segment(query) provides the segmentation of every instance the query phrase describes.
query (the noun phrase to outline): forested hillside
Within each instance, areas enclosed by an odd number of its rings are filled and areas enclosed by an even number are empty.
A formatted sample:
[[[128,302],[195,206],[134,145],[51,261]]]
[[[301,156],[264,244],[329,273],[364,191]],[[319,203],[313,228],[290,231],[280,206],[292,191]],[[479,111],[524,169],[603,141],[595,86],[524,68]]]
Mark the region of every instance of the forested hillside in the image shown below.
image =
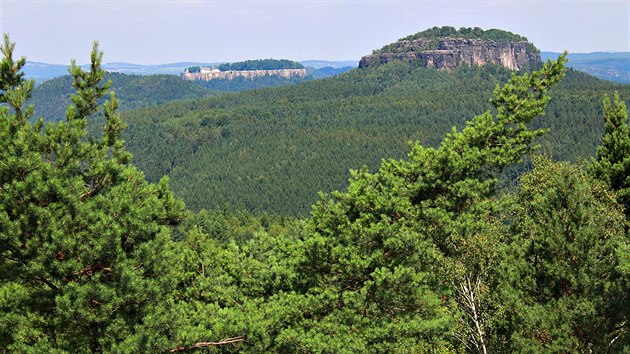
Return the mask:
[[[180,99],[195,98],[217,95],[217,93],[199,86],[173,75],[155,75],[145,76],[114,73],[108,73],[105,80],[112,80],[112,88],[121,102],[124,109],[130,109],[149,106]],[[50,120],[59,120],[64,117],[66,108],[71,102],[70,97],[73,92],[71,75],[61,77],[46,81],[35,89],[29,102],[34,105],[36,114]]]
[[[150,184],[134,165],[121,137],[123,122],[100,66],[102,55],[95,42],[89,73],[72,64],[74,93],[63,122],[32,122],[34,110],[24,105],[35,84],[22,78],[25,59],[13,60],[14,45],[5,34],[0,69],[0,351],[22,353],[182,352],[200,350],[212,353],[622,353],[630,350],[630,241],[628,231],[630,216],[630,132],[627,107],[618,94],[598,94],[604,110],[595,118],[604,126],[594,159],[582,163],[554,162],[539,156],[532,171],[519,175],[516,189],[500,189],[498,174],[531,154],[547,132],[531,124],[546,110],[550,98],[562,93],[577,101],[587,94],[574,90],[570,79],[564,89],[555,88],[565,75],[565,57],[546,63],[539,71],[513,76],[479,104],[482,112],[452,123],[461,126],[439,137],[433,130],[417,137],[433,143],[433,148],[414,142],[401,158],[385,159],[371,173],[365,168],[354,172],[342,191],[321,196],[307,219],[212,210],[192,214],[171,192],[166,178]],[[398,110],[413,102],[411,96],[435,95],[434,108],[443,111],[450,104],[468,105],[447,99],[456,91],[417,90],[405,77],[436,79],[444,74],[388,64],[376,70],[354,72],[365,84],[340,80],[334,92],[319,92],[319,100],[366,116],[371,98],[385,106],[392,100]],[[261,92],[158,107],[154,109],[177,118],[168,132],[184,139],[189,129],[211,142],[219,138],[238,144],[231,123],[252,120],[246,113]],[[323,121],[326,113],[297,91],[265,90],[274,103],[289,99],[294,103],[281,105],[299,127],[318,128],[294,117],[317,107]],[[506,72],[468,71],[478,85],[505,78]],[[395,102],[394,85],[376,85],[397,77],[409,99]],[[181,112],[196,106],[206,114],[203,126]],[[102,117],[101,136],[89,136],[86,127],[97,116]],[[461,71],[443,77],[446,87],[458,87]],[[279,111],[273,111],[248,126],[272,124]],[[241,104],[235,116],[221,114]],[[467,90],[473,111],[477,96]],[[270,131],[283,131],[279,125],[268,125]],[[241,158],[251,154],[240,145]],[[390,107],[387,113],[404,122]],[[589,88],[594,90],[602,83],[595,80]],[[135,125],[144,117],[131,115]],[[291,91],[292,97],[272,96]],[[352,96],[352,82],[360,93]]]
[[[341,68],[323,67],[325,68],[307,68],[307,77],[284,78],[273,76],[265,76],[252,79],[238,78],[232,80],[222,79],[217,79],[209,81],[187,81],[173,75],[132,75],[116,73],[108,73],[106,78],[112,81],[112,87],[121,101],[121,109],[126,110],[149,106],[176,100],[198,98],[209,96],[216,96],[224,92],[237,92],[270,87],[285,86],[337,75],[352,69],[347,67]],[[48,119],[59,120],[64,116],[65,110],[70,103],[70,97],[72,93],[71,76],[67,75],[51,79],[36,87],[29,102],[34,105],[37,114]]]
[[[427,146],[435,146],[452,127],[461,127],[468,118],[491,108],[487,99],[497,83],[505,82],[512,73],[495,66],[476,68],[463,67],[451,72],[438,71],[400,62],[396,62],[378,67],[352,71],[339,76],[292,86],[176,103],[127,112],[124,117],[129,126],[125,134],[127,145],[134,154],[134,161],[153,182],[168,174],[175,193],[183,198],[191,209],[226,207],[232,209],[306,216],[318,192],[344,188],[349,169],[357,169],[364,165],[373,170],[383,158],[398,158],[404,156],[410,141],[417,141]],[[618,90],[622,98],[630,99],[630,87],[613,84],[570,69],[565,79],[554,91],[552,100],[545,116],[531,123],[537,127],[550,128],[550,133],[541,139],[542,151],[558,159],[574,160],[593,156],[603,129],[601,118],[601,93]],[[513,169],[509,174],[513,180],[518,168]]]

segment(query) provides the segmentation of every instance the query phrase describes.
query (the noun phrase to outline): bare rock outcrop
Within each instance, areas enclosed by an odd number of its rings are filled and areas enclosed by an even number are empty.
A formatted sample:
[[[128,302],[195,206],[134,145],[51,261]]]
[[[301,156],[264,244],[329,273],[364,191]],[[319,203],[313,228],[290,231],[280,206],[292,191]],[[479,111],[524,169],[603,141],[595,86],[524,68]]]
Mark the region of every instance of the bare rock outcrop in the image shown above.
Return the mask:
[[[455,38],[447,37],[439,40],[438,49],[432,48],[434,40],[422,38],[411,40],[401,40],[391,45],[388,51],[376,53],[362,57],[359,63],[359,68],[365,68],[376,65],[383,64],[396,60],[408,62],[420,61],[424,67],[451,70],[463,65],[474,66],[482,66],[488,64],[496,64],[511,70],[522,70],[541,63],[540,56],[530,43],[525,41],[507,42],[497,42],[490,40]]]
[[[306,69],[286,69],[264,70],[235,70],[221,71],[217,69],[205,68],[201,68],[200,72],[190,72],[187,68],[181,75],[181,77],[187,80],[196,80],[207,81],[215,79],[225,79],[230,80],[241,77],[247,79],[252,79],[265,76],[276,76],[285,78],[306,77],[307,73]]]

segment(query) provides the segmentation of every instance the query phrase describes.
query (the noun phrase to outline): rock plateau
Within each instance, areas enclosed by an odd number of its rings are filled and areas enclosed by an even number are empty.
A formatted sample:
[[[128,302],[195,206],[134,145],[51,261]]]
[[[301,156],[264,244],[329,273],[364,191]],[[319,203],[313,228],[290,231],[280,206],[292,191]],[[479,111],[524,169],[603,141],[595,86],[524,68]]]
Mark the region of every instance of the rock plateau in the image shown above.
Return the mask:
[[[496,64],[511,70],[522,70],[527,69],[534,65],[540,65],[541,59],[537,50],[527,41],[497,42],[491,40],[456,38],[447,37],[439,40],[438,49],[431,49],[434,40],[425,38],[413,39],[403,39],[389,46],[386,51],[378,51],[373,54],[362,57],[359,63],[359,68],[365,68],[398,60],[409,62],[421,61],[424,67],[451,70],[463,65],[476,66],[482,66],[488,64]]]

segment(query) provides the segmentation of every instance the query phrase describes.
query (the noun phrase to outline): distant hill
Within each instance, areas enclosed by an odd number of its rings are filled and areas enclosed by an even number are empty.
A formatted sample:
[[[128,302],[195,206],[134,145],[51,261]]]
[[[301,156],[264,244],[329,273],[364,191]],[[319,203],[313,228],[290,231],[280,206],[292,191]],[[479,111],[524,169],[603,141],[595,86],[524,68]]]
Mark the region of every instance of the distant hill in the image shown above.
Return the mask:
[[[118,73],[108,73],[107,78],[113,81],[112,87],[121,101],[121,109],[133,109],[167,102],[175,100],[205,97],[218,95],[222,92],[235,92],[272,87],[291,85],[311,80],[337,75],[352,69],[351,67],[339,68],[324,67],[319,69],[307,68],[307,77],[288,78],[272,77],[263,77],[250,80],[240,78],[232,80],[186,81],[174,75],[130,75]],[[71,85],[72,79],[68,74],[60,77],[46,80],[35,88],[30,103],[34,104],[36,111],[36,115],[52,120],[58,120],[64,117],[66,107],[70,104],[70,95],[75,92]],[[31,68],[38,67],[42,68],[39,78],[43,78],[57,70],[61,70],[61,66],[43,64],[39,66],[31,64]],[[108,64],[120,70],[126,70],[135,66]],[[35,71],[31,71],[31,78],[34,78]],[[162,68],[167,68],[169,64],[165,64]],[[183,65],[192,63],[180,63]],[[64,66],[63,70],[67,70]]]
[[[67,65],[50,64],[38,62],[27,61],[25,66],[23,67],[23,71],[27,79],[35,80],[36,84],[40,84],[45,81],[66,75],[68,75]]]
[[[359,65],[357,60],[337,61],[315,60],[306,60],[301,62],[306,68],[311,67],[315,69],[319,69],[327,67],[337,68],[341,68],[350,67],[355,68]]]
[[[315,79],[326,78],[326,77],[335,76],[347,72],[357,67],[355,66],[344,66],[340,67],[328,66],[316,68],[312,67],[307,67],[307,74]]]
[[[599,78],[615,82],[626,83],[630,83],[630,52],[596,52],[592,53],[568,53],[569,61],[568,66],[587,73]],[[549,58],[557,57],[560,53],[550,52],[541,52],[541,57],[545,60]]]
[[[104,69],[110,72],[115,72],[127,74],[142,75],[168,74],[173,75],[179,75],[186,67],[197,66],[210,66],[219,65],[219,62],[210,63],[188,62],[177,62],[179,63],[174,63],[151,65],[134,64],[124,63],[108,63],[102,66]]]
[[[403,61],[426,67],[447,70],[451,70],[464,65],[471,66],[498,65],[513,70],[530,70],[541,66],[541,61],[538,49],[524,37],[510,32],[497,29],[484,30],[478,27],[472,28],[463,27],[459,29],[448,26],[435,27],[400,39],[379,49],[375,50],[371,54],[363,56],[359,62],[359,68],[365,68],[384,64],[394,61]]]
[[[108,73],[105,78],[112,81],[111,89],[113,89],[121,103],[121,109],[130,109],[154,105],[175,100],[197,98],[216,95],[217,93],[194,84],[172,75],[152,75],[148,76],[128,75],[117,73]],[[71,75],[67,75],[47,81],[35,88],[29,102],[35,106],[35,115],[44,117],[49,120],[58,120],[64,117],[66,107],[71,104],[70,96],[75,92],[72,86],[72,79]]]

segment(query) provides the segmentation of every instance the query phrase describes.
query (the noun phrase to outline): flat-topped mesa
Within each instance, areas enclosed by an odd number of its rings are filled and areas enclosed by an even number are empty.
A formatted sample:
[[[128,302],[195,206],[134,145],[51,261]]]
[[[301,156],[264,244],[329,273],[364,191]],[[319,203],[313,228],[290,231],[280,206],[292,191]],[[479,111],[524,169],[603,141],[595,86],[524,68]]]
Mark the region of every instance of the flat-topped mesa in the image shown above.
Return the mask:
[[[222,79],[231,80],[237,78],[253,79],[265,76],[273,76],[285,78],[307,77],[307,70],[302,64],[285,59],[260,59],[258,60],[248,60],[240,62],[222,64],[215,67],[205,67],[195,66],[186,68],[181,77],[188,80],[198,80],[207,81],[217,79]]]
[[[432,38],[416,38],[427,32],[427,31],[405,38],[386,46],[370,55],[363,56],[358,64],[361,69],[390,62],[396,60],[411,62],[419,61],[424,67],[451,70],[463,65],[474,66],[482,66],[488,64],[496,64],[511,70],[525,70],[539,66],[542,62],[538,51],[528,40],[505,40],[497,41],[489,39],[473,38],[461,38],[456,35],[461,31],[473,29],[461,29],[457,31],[452,29],[454,37]],[[525,39],[523,37],[499,30],[490,30],[485,33],[498,33],[511,35],[518,39]],[[476,28],[477,31],[483,35],[484,31]],[[437,28],[438,32],[444,29]]]
[[[205,68],[201,68],[201,70],[197,72],[192,72],[187,69],[181,75],[181,77],[187,80],[194,80],[207,81],[217,79],[225,79],[230,80],[241,77],[247,79],[252,79],[265,76],[275,76],[285,78],[306,77],[307,73],[306,69],[286,69],[264,70],[235,70],[221,71],[217,69]]]

